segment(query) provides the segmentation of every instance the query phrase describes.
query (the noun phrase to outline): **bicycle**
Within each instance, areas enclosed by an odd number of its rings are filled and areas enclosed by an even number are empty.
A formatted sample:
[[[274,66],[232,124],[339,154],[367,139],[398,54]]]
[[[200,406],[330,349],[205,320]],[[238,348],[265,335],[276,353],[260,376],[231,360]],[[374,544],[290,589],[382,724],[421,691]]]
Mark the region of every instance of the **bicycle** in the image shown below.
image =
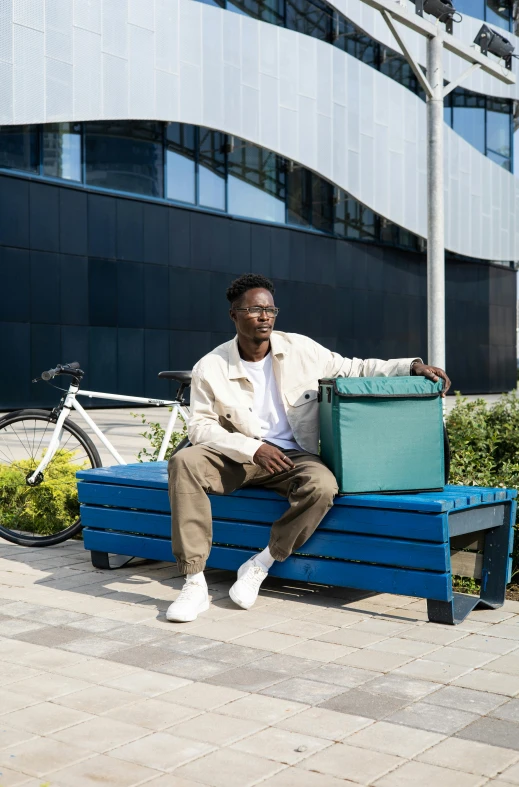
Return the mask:
[[[24,546],[39,547],[56,545],[78,534],[81,528],[76,482],[76,472],[81,469],[101,467],[102,461],[94,442],[84,430],[68,417],[74,409],[90,427],[118,464],[127,464],[106,436],[77,400],[78,396],[172,408],[156,461],[164,460],[178,416],[186,426],[190,411],[183,396],[191,381],[191,371],[163,371],[158,374],[159,378],[174,380],[180,384],[174,400],[165,400],[81,390],[80,385],[85,373],[77,362],[55,366],[31,382],[49,382],[57,376],[71,376],[71,382],[60,402],[53,410],[24,409],[10,413],[0,419],[0,536],[13,543]],[[186,436],[174,450],[179,450],[190,443]]]

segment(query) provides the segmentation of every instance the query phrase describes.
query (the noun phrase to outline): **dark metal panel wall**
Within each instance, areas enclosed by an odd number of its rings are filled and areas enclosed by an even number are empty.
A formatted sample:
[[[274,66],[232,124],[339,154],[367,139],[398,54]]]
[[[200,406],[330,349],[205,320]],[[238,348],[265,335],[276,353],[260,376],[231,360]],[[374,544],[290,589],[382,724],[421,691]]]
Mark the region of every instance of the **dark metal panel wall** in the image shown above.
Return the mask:
[[[233,335],[224,291],[233,277],[244,272],[257,271],[276,280],[279,329],[307,334],[342,354],[361,357],[394,357],[426,354],[426,294],[425,261],[423,256],[391,248],[346,242],[292,229],[259,224],[131,199],[87,192],[72,187],[47,184],[9,176],[0,176],[0,409],[53,404],[57,393],[43,385],[30,386],[30,378],[61,361],[79,360],[87,371],[86,386],[94,389],[153,396],[171,396],[173,389],[155,376],[161,368],[190,368],[204,353]],[[455,388],[467,393],[506,390],[515,386],[516,364],[515,328],[516,276],[513,270],[474,262],[449,260],[447,266],[448,369]]]

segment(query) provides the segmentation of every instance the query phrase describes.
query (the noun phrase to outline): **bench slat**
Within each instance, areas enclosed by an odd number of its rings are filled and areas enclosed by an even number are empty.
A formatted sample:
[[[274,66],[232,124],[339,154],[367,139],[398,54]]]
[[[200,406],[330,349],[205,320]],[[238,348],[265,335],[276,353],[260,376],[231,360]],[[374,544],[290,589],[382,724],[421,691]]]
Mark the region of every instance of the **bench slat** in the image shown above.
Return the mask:
[[[441,492],[434,492],[414,494],[360,495],[345,495],[336,498],[335,506],[371,507],[398,510],[411,510],[435,513],[460,508],[469,507],[479,494],[479,502],[489,502],[510,499],[510,495],[514,496],[513,490],[452,486],[448,486]],[[77,477],[84,482],[110,483],[127,487],[144,487],[167,490],[167,462],[149,462],[102,468],[98,468],[78,472]],[[254,498],[262,501],[266,499],[275,500],[278,496],[273,492],[260,488],[253,487],[235,492],[234,495]],[[482,494],[493,498],[483,500]]]
[[[282,563],[275,564],[269,573],[282,578],[322,584],[421,597],[444,601],[449,601],[453,598],[449,573],[406,570],[404,571],[383,566],[376,566],[359,563],[348,563],[318,558],[297,556],[289,558]],[[84,534],[85,549],[111,553],[138,556],[155,560],[173,561],[170,539],[151,539],[135,535],[93,530],[85,527]],[[213,546],[207,567],[235,570],[252,555],[254,551],[229,547]]]
[[[305,544],[298,554],[337,559],[344,561],[359,561],[403,568],[425,569],[444,572],[448,570],[450,551],[447,544],[438,544],[391,538],[356,535],[334,531],[318,530]],[[170,519],[167,515],[147,512],[111,509],[91,506],[82,506],[81,515],[84,525],[89,528],[145,534],[152,537],[169,538],[171,529]],[[223,521],[215,519],[213,523],[213,543],[257,549],[264,549],[269,542],[270,529],[269,525]]]
[[[444,542],[448,541],[448,526],[446,514],[428,514],[406,511],[397,512],[390,510],[350,507],[334,507],[329,512],[319,527],[320,530],[328,529],[417,540],[421,541]],[[79,483],[79,498],[81,503],[164,513],[170,513],[169,499],[166,491],[136,487],[117,486],[113,484],[87,484]],[[213,517],[221,519],[270,524],[284,513],[288,507],[288,503],[277,494],[274,500],[266,499],[259,504],[257,500],[233,495],[220,496],[210,495]]]

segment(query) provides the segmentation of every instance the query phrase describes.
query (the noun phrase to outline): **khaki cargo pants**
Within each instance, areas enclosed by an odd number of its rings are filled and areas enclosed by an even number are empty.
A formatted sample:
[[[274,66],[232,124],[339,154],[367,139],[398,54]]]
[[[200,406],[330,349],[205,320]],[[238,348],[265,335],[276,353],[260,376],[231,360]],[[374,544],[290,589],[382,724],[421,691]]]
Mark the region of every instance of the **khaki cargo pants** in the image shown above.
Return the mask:
[[[212,544],[212,517],[210,504],[207,494],[228,494],[245,486],[261,486],[277,492],[289,500],[290,508],[272,525],[269,546],[273,558],[281,562],[308,540],[332,505],[338,490],[335,478],[317,456],[303,451],[285,451],[295,465],[292,469],[272,476],[256,464],[241,464],[231,460],[216,450],[200,445],[185,448],[172,456],[168,463],[169,493],[172,516],[172,547],[180,572],[188,574],[196,573],[204,569]]]

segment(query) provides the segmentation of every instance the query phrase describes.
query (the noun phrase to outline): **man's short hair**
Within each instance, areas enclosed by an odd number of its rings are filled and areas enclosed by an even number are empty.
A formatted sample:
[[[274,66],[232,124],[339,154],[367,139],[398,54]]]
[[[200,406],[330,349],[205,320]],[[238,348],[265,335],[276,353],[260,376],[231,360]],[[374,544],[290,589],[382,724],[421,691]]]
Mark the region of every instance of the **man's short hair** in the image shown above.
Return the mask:
[[[259,274],[253,274],[251,273],[242,275],[233,281],[226,292],[226,296],[229,302],[233,304],[241,299],[248,290],[260,288],[268,290],[273,296],[275,292],[273,282],[269,279]]]

